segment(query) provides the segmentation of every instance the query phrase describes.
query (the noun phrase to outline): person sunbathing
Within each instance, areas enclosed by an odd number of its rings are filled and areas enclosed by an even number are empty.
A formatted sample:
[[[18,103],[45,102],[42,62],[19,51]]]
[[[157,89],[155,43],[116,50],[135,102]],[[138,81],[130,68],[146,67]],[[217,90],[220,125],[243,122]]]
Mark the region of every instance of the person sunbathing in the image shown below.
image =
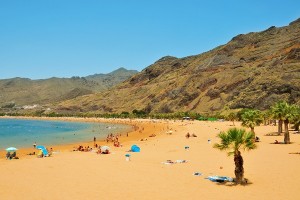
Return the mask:
[[[7,152],[6,155],[6,159],[10,159],[11,155],[10,152]]]
[[[190,133],[189,132],[184,136],[188,139],[190,137]]]
[[[260,142],[260,138],[256,136],[255,138],[255,142]]]
[[[276,141],[272,144],[284,144],[284,142],[279,142],[278,140],[274,140]]]
[[[97,154],[101,154],[102,152],[101,153],[101,148],[99,148],[97,152]]]
[[[101,153],[103,154],[110,154],[110,152],[107,148],[104,152]]]
[[[14,152],[10,155],[10,159],[16,158],[16,152]]]

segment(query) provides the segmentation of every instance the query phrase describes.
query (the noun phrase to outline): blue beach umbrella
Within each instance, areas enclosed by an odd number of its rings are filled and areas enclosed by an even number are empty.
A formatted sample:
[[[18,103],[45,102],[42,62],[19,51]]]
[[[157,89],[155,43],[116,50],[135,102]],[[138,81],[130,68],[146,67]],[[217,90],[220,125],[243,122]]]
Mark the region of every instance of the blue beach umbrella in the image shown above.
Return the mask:
[[[132,145],[131,150],[133,152],[140,152],[140,147],[139,147],[136,145]]]
[[[16,149],[18,148],[13,147],[9,147],[5,150],[7,151],[10,152],[14,152],[19,149]]]
[[[36,147],[36,148],[42,150],[44,156],[48,156],[49,155],[47,150],[46,147],[42,146],[43,145],[39,145],[37,146]]]

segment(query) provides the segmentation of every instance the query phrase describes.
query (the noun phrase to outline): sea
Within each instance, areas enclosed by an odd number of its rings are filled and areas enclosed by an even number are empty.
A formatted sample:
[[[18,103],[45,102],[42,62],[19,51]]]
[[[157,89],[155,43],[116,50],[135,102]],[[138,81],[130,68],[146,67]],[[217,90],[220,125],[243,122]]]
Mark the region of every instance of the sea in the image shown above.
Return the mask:
[[[57,145],[77,143],[91,141],[93,141],[94,137],[98,140],[106,138],[107,135],[112,133],[113,134],[119,133],[124,131],[128,131],[132,128],[127,125],[104,123],[68,122],[62,121],[40,120],[14,119],[0,119],[0,148],[1,150],[5,149],[9,147],[24,148],[33,147],[33,144],[48,146]]]

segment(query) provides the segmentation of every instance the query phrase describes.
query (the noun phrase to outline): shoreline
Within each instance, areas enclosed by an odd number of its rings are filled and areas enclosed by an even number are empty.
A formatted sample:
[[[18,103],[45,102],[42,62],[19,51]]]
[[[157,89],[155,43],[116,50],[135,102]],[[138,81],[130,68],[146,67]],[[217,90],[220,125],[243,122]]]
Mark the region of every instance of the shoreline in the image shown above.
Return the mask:
[[[166,124],[162,123],[162,121],[168,121],[169,120],[162,120],[136,119],[115,119],[109,118],[111,119],[101,118],[91,118],[69,117],[40,117],[12,116],[14,117],[8,116],[1,116],[0,119],[16,119],[37,120],[56,121],[88,123],[101,123],[118,124],[130,126],[130,130],[126,130],[114,133],[120,135],[119,138],[120,143],[122,146],[126,146],[130,143],[136,141],[147,138],[152,134],[151,132],[155,132],[160,131],[167,129]],[[50,145],[46,148],[53,148],[53,152],[61,152],[72,151],[80,145],[92,147],[94,150],[94,142],[91,138],[91,141],[74,142],[57,145]],[[37,152],[38,150],[34,148],[25,148],[27,147],[18,149],[17,154],[18,158],[31,158],[37,156],[27,155],[30,153]],[[105,139],[97,139],[96,144],[102,146],[107,145],[114,149],[119,147],[114,147],[112,142],[107,143]],[[1,149],[0,152],[0,160],[5,158],[6,151]],[[152,131],[150,132],[149,131],[150,126]]]

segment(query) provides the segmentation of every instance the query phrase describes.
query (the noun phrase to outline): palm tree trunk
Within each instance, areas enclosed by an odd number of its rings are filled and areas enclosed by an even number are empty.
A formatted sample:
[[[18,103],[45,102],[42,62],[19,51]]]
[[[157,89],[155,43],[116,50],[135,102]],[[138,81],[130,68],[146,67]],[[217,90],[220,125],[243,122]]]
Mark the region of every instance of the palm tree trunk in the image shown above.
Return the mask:
[[[295,131],[299,131],[299,127],[300,123],[295,123],[294,128],[295,126]]]
[[[281,134],[282,132],[282,125],[283,123],[281,119],[278,121],[278,134]]]
[[[250,127],[251,129],[252,134],[253,133],[255,139],[255,136],[254,127]]]
[[[284,120],[285,133],[284,134],[284,142],[285,144],[289,144],[290,143],[290,139],[288,127],[289,121],[287,118],[286,120]]]
[[[243,159],[241,155],[240,151],[237,151],[234,156],[235,168],[235,174],[236,180],[234,181],[238,184],[241,184],[243,182],[244,178],[244,172],[243,163]]]

